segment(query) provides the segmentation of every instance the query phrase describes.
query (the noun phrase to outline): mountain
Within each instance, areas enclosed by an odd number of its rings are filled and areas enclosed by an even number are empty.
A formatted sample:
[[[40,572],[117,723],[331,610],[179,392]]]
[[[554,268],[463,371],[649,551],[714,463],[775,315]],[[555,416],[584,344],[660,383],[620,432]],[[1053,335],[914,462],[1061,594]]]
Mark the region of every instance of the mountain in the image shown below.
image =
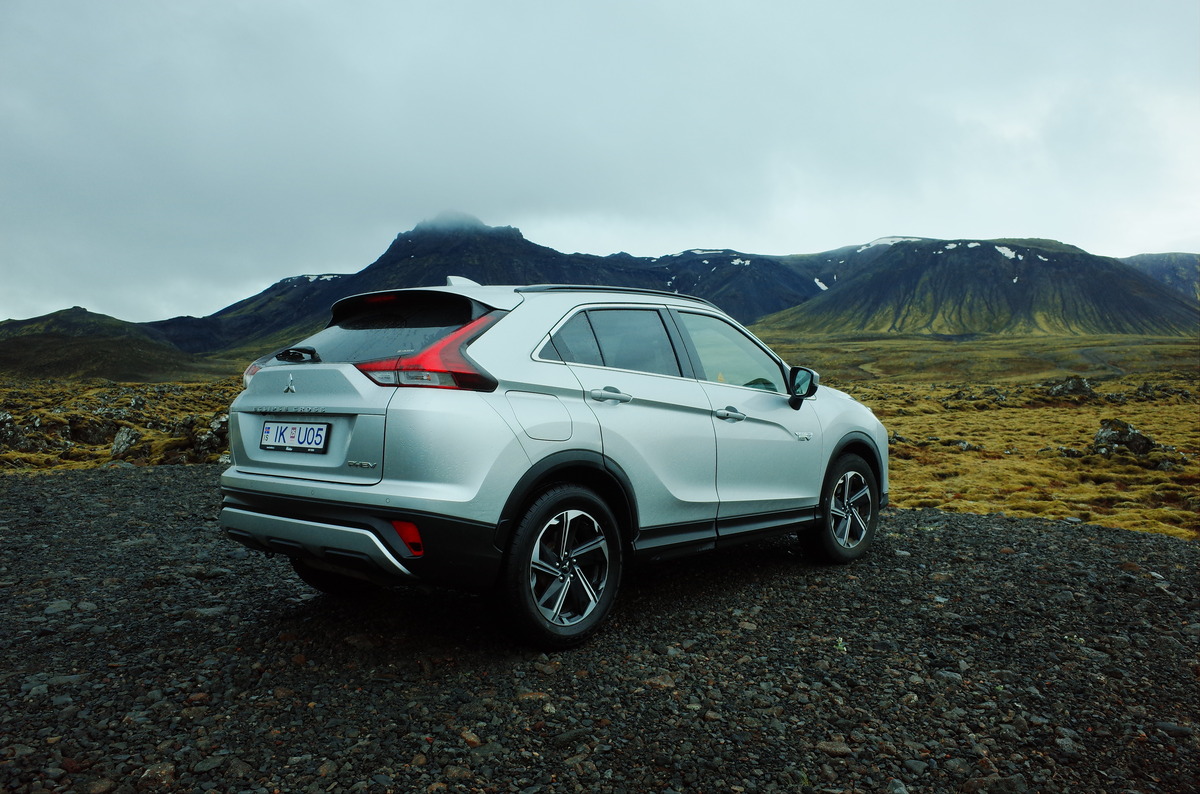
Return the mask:
[[[916,238],[888,238],[880,244],[848,251],[842,260],[827,265],[848,274],[834,288],[812,300],[761,320],[766,327],[800,333],[859,332],[958,335],[985,334],[1108,334],[1195,335],[1200,328],[1200,306],[1120,260],[1094,256],[1078,248],[1053,241],[1036,239],[947,241]],[[874,248],[867,265],[855,258]]]
[[[444,214],[397,236],[377,260],[356,273],[294,276],[206,317],[179,317],[137,325],[75,308],[28,320],[0,321],[0,371],[47,377],[103,377],[115,380],[160,380],[230,366],[229,361],[246,361],[295,341],[324,326],[332,303],[345,296],[382,289],[444,284],[448,275],[464,276],[485,284],[571,283],[616,285],[676,291],[709,299],[746,324],[757,322],[788,333],[895,332],[923,334],[1110,334],[1195,335],[1200,325],[1196,254],[1151,255],[1123,261],[1094,255],[1055,240],[943,240],[893,236],[815,254],[767,256],[722,249],[695,249],[657,258],[563,253],[527,240],[516,227],[489,227],[471,216]]]
[[[1145,254],[1121,259],[1121,261],[1163,283],[1200,302],[1200,254],[1182,253],[1167,253],[1163,254]]]
[[[345,286],[353,277],[339,274],[326,274],[289,277],[272,285],[265,290],[206,317],[180,317],[141,324],[148,330],[186,353],[207,354],[225,351],[257,351],[256,356],[269,348],[282,346],[323,326],[328,319],[330,305],[340,298],[363,291]]]
[[[104,378],[117,381],[159,380],[165,373],[184,373],[195,369],[195,360],[152,329],[105,315],[89,312],[79,306],[35,318],[0,321],[0,372],[36,378]]]
[[[403,286],[425,286],[443,284],[447,275],[460,275],[485,284],[561,283],[566,284],[608,284],[683,292],[711,299],[739,320],[749,323],[764,315],[791,306],[820,292],[817,286],[780,257],[746,254],[730,250],[694,250],[658,258],[642,258],[623,253],[601,256],[577,253],[567,254],[528,241],[514,227],[489,227],[468,216],[439,217],[399,236],[376,262],[351,278],[349,285],[359,292]]]
[[[534,283],[607,284],[685,292],[710,299],[746,324],[805,300],[821,292],[811,276],[779,257],[744,254],[729,250],[696,250],[659,258],[641,258],[622,253],[610,255],[567,254],[527,241],[516,227],[490,227],[469,216],[443,215],[397,236],[377,260],[356,274],[291,277],[206,318],[180,317],[146,324],[147,328],[189,353],[213,353],[234,348],[263,351],[281,346],[324,325],[331,303],[344,296],[385,289],[444,284],[448,275],[460,275],[484,284],[529,284]]]

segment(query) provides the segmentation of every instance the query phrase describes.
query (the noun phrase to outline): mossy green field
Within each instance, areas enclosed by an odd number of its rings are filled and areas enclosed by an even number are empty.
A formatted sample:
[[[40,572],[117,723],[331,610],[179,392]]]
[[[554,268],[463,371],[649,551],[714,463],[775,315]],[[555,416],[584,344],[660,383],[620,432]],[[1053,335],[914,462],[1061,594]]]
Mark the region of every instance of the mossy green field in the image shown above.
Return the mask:
[[[817,368],[826,384],[843,389],[872,408],[892,433],[890,503],[901,508],[931,507],[949,511],[1063,519],[1200,539],[1200,340],[1176,337],[1099,336],[1095,337],[982,337],[960,340],[912,336],[834,336],[796,341],[760,328],[763,336],[790,361]],[[1105,418],[1126,421],[1159,445],[1152,453],[1138,456],[1118,446],[1101,454],[1093,450],[1095,435]],[[1060,387],[1069,379],[1085,379],[1088,388],[1075,395]]]
[[[811,366],[821,373],[823,383],[846,391],[872,408],[892,433],[890,499],[899,508],[930,507],[950,511],[1068,520],[1200,539],[1200,340],[1175,337],[984,337],[954,340],[915,336],[835,336],[794,340],[760,327],[763,337],[790,362]],[[50,471],[111,465],[115,435],[126,427],[138,440],[118,458],[135,466],[217,461],[224,447],[220,421],[240,387],[240,378],[230,375],[219,379],[171,384],[135,384],[94,381],[0,380],[0,472]],[[1139,456],[1124,448],[1095,449],[1095,435],[1105,418],[1125,421],[1153,440],[1155,449]]]

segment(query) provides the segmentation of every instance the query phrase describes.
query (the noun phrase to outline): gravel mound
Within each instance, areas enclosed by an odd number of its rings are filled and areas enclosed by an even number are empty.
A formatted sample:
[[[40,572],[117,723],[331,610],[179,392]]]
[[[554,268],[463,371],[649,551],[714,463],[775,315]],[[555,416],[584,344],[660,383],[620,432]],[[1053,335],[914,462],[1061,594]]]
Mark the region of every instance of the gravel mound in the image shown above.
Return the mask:
[[[550,657],[514,644],[490,598],[409,587],[350,604],[312,593],[295,578],[285,560],[250,554],[220,535],[217,466],[179,466],[0,476],[0,790],[84,792],[650,792],[1191,792],[1200,788],[1200,546],[1174,538],[1085,525],[920,511],[887,511],[875,551],[846,568],[815,567],[782,540],[745,545],[720,554],[639,568],[627,576],[613,622],[586,647]]]

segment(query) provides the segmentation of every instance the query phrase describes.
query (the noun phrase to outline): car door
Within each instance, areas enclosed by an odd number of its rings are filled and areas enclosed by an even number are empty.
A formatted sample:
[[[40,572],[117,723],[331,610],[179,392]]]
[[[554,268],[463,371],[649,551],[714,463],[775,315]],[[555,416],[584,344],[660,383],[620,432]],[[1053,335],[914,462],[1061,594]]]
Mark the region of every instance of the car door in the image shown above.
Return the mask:
[[[662,311],[653,307],[605,307],[579,311],[551,334],[551,342],[561,359],[572,369],[582,386],[584,399],[599,421],[604,456],[621,471],[634,490],[640,531],[635,543],[639,552],[666,551],[669,546],[692,550],[714,545],[717,504],[716,477],[716,443],[709,402],[703,387],[693,378],[682,376],[678,335],[673,342]]]
[[[718,533],[722,537],[765,529],[805,517],[819,501],[823,467],[821,427],[813,406],[801,405],[799,411],[790,407],[785,366],[742,329],[720,316],[696,312],[680,311],[675,314],[688,341],[696,375],[711,404],[717,451]]]

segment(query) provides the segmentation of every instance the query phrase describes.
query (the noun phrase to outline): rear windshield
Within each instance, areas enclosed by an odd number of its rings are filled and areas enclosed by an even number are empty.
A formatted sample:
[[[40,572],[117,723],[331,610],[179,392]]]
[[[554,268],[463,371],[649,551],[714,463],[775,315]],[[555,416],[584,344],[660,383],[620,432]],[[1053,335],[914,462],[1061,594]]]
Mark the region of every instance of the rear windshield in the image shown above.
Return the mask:
[[[414,292],[371,295],[338,304],[333,319],[328,327],[296,344],[288,350],[311,348],[320,362],[357,363],[397,357],[417,353],[475,319],[491,311],[488,307],[461,296],[434,292]],[[288,360],[270,356],[262,363],[267,366],[313,361],[313,357],[305,353]]]

